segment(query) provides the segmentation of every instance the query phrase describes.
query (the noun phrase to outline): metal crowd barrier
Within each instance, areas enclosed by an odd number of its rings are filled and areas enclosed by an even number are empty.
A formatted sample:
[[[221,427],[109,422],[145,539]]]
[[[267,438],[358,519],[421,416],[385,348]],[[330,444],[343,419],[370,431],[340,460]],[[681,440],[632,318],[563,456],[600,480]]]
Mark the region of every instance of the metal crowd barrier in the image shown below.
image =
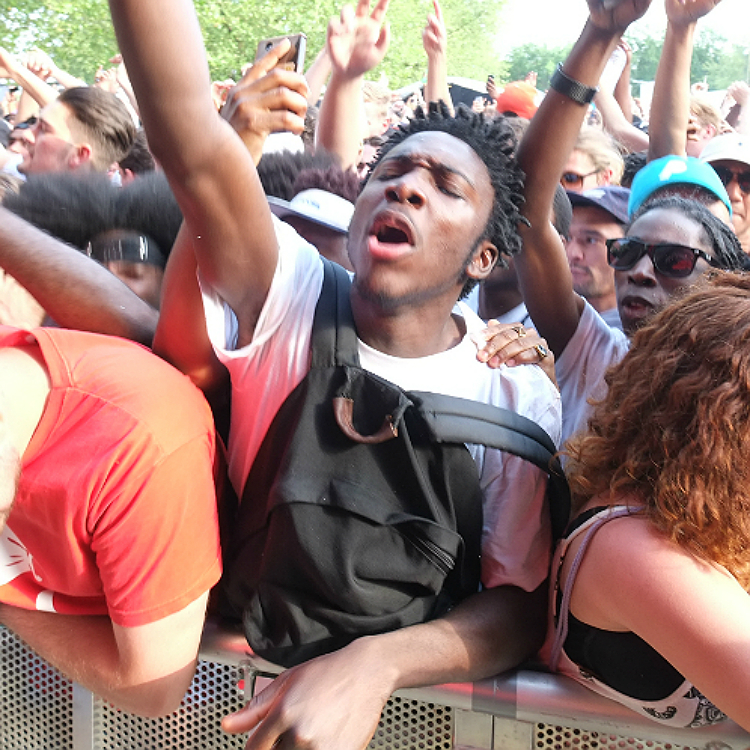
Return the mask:
[[[371,750],[652,750],[749,750],[750,736],[731,721],[705,729],[672,730],[642,718],[563,677],[526,670],[471,684],[446,685],[400,691],[388,702],[370,746]],[[222,716],[237,709],[279,669],[253,655],[243,638],[209,622],[205,629],[198,668],[191,686],[178,711],[161,719],[144,719],[115,709],[80,686],[65,679],[6,629],[0,628],[0,750],[226,750],[244,747],[245,737],[224,734],[219,727]]]

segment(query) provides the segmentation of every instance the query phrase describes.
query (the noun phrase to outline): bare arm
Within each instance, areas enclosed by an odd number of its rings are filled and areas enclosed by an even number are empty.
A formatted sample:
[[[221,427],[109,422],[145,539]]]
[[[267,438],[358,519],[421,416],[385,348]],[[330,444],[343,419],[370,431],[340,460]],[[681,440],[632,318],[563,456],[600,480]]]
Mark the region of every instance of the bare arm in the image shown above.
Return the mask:
[[[0,66],[5,67],[10,76],[41,107],[55,100],[58,95],[57,91],[32,72],[24,65],[19,62],[16,58],[5,50],[0,47]]]
[[[24,286],[54,320],[63,327],[121,336],[150,346],[159,314],[136,295],[114,275],[79,251],[32,226],[6,209],[0,207],[0,266]]]
[[[613,95],[606,91],[600,90],[595,96],[594,102],[602,115],[605,130],[609,133],[621,144],[631,152],[645,151],[649,146],[649,136],[627,120],[619,104]]]
[[[320,51],[313,62],[305,73],[305,78],[308,85],[308,93],[307,100],[309,105],[316,105],[320,97],[323,88],[331,72],[331,62],[326,45]]]
[[[109,61],[117,65],[116,72],[116,80],[120,87],[127,97],[131,106],[140,119],[140,114],[138,105],[124,62],[122,62],[122,57],[119,53]]]
[[[633,104],[631,90],[631,74],[632,50],[625,40],[621,39],[618,46],[625,53],[625,64],[621,74],[615,85],[613,93],[615,99],[627,122],[632,124],[633,118],[632,114]]]
[[[453,114],[453,105],[449,90],[447,76],[447,32],[438,0],[433,0],[434,14],[429,15],[426,27],[423,32],[423,45],[428,58],[428,64],[427,79],[425,89],[425,99],[427,103],[443,101]]]
[[[549,343],[556,356],[560,356],[577,327],[584,302],[574,291],[572,279],[561,239],[549,221],[555,190],[586,113],[586,107],[555,91],[550,89],[531,122],[519,147],[518,159],[526,174],[524,213],[531,226],[519,226],[524,245],[523,251],[514,259],[521,290],[529,312],[539,332]],[[600,2],[589,0],[591,15],[563,67],[568,76],[590,87],[596,86],[610,54],[627,26],[647,10],[650,0],[625,0],[609,11],[602,10]]]
[[[65,88],[73,88],[87,85],[86,82],[59,68],[48,54],[39,49],[35,49],[27,53],[25,63],[27,68],[46,82],[50,77],[55,79],[59,84]]]
[[[381,62],[388,47],[389,35],[388,26],[382,23],[390,0],[378,0],[370,13],[370,0],[359,0],[355,11],[349,6],[343,6],[340,19],[332,19],[328,27],[327,46],[333,69],[331,78],[320,108],[317,131],[317,145],[338,156],[343,170],[355,166],[362,140],[361,123],[363,117],[361,88],[365,73]]]
[[[750,708],[746,699],[750,684],[750,596],[726,571],[698,559],[665,538],[645,518],[622,518],[610,522],[597,532],[587,550],[574,587],[571,608],[578,616],[599,627],[630,630],[645,640],[718,707],[746,729],[750,731]]]
[[[742,134],[750,134],[750,86],[742,80],[734,83],[729,87],[728,92],[734,99],[738,109],[736,122],[734,124],[736,131]]]
[[[221,392],[228,382],[228,373],[215,354],[207,333],[202,300],[197,277],[197,264],[193,247],[188,231],[183,224],[175,241],[166,267],[162,285],[162,296],[159,319],[153,342],[153,351],[185,374],[210,398],[214,394]]]
[[[123,709],[146,716],[159,716],[176,710],[192,679],[203,625],[208,594],[206,593],[180,611],[148,625],[126,628],[113,624],[106,616],[77,616],[22,609],[0,603],[0,621],[16,633],[40,655],[71,679]]]
[[[221,397],[228,382],[228,373],[215,354],[207,333],[202,300],[197,278],[197,264],[193,243],[189,232],[184,224],[171,251],[163,281],[159,322],[154,340],[154,351],[191,378],[214,404],[216,397]],[[289,49],[289,41],[284,41],[268,53],[244,74],[242,79],[229,93],[222,115],[240,135],[245,146],[256,164],[262,156],[263,145],[268,134],[282,127],[287,113],[296,106],[304,108],[305,82],[301,74],[274,68],[279,59]],[[298,110],[299,117],[303,116],[302,110]]]
[[[109,0],[119,44],[138,102],[150,147],[166,173],[184,216],[192,239],[199,267],[204,278],[227,302],[237,315],[241,336],[251,337],[276,267],[278,249],[270,211],[253,163],[242,142],[216,111],[211,100],[210,82],[200,30],[192,3],[188,0]],[[302,125],[289,113],[289,130]]]
[[[719,0],[666,0],[668,23],[662,52],[657,70],[649,120],[650,124],[649,161],[671,154],[685,155],[687,130],[690,113],[690,76],[693,42],[697,21],[718,4]]]
[[[486,590],[468,599],[443,618],[381,635],[359,639],[344,649],[308,662],[286,672],[241,711],[225,719],[222,726],[229,732],[253,731],[247,747],[251,750],[270,750],[282,734],[314,750],[363,750],[376,729],[383,706],[393,691],[401,687],[437,684],[448,681],[470,681],[489,676],[516,666],[535,651],[543,637],[546,588],[545,584],[531,594],[508,585]]]

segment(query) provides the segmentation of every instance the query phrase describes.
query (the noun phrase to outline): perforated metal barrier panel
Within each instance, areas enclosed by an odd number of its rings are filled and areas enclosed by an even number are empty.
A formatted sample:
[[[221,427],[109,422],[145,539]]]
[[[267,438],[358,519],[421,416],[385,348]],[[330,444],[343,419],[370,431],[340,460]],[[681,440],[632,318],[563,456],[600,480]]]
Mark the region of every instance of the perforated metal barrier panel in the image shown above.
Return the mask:
[[[73,748],[73,684],[37,656],[5,628],[0,628],[0,749],[5,750],[46,750]]]
[[[228,735],[221,730],[220,723],[222,717],[242,707],[245,703],[244,694],[238,687],[241,674],[236,666],[200,661],[193,681],[179,709],[167,717],[152,719],[139,717],[114,709],[106,702],[98,698],[94,699],[94,748],[111,750],[201,750],[208,748],[219,750],[243,749],[246,737],[238,735]]]
[[[367,750],[453,750],[453,710],[448,707],[396,697],[392,697],[388,702],[381,716],[377,730]]]
[[[623,737],[606,733],[538,723],[535,727],[535,750],[699,750],[680,744],[659,742]],[[708,746],[701,746],[701,750],[711,750]]]
[[[21,641],[0,625],[0,750],[230,750],[244,748],[245,737],[224,734],[220,727],[221,718],[245,704],[245,675],[240,664],[227,657],[227,663],[201,660],[191,686],[178,711],[161,719],[145,719],[117,710],[69,681],[27,648]],[[732,747],[742,750],[750,746],[746,735],[729,745],[719,740],[689,747],[681,742],[661,742],[550,724],[494,718],[490,714],[450,707],[426,700],[416,700],[396,695],[389,700],[369,748],[373,750],[563,750],[721,750]],[[213,652],[211,658],[223,658],[223,654]]]

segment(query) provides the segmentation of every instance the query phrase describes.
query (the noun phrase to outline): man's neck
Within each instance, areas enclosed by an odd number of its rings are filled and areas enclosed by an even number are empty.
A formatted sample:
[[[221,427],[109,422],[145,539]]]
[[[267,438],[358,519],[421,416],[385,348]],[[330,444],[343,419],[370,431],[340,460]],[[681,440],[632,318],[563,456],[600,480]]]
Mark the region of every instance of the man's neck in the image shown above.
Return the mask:
[[[352,293],[352,310],[358,337],[369,346],[376,350],[394,357],[409,358],[425,357],[445,351],[457,345],[466,333],[466,325],[462,318],[451,313],[452,305],[447,309],[444,301],[434,300],[416,307],[407,304],[393,309],[384,309],[360,298],[356,293]]]

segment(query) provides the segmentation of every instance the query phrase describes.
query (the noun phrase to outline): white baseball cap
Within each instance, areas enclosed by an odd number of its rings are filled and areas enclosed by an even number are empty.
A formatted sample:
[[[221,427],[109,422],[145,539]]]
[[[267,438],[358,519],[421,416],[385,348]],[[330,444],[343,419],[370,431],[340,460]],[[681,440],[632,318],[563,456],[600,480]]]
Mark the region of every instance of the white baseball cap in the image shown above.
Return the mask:
[[[294,196],[290,202],[273,196],[267,198],[271,210],[279,219],[291,215],[302,218],[337,232],[347,234],[349,225],[354,209],[354,204],[342,197],[330,192],[319,189],[307,189]]]

